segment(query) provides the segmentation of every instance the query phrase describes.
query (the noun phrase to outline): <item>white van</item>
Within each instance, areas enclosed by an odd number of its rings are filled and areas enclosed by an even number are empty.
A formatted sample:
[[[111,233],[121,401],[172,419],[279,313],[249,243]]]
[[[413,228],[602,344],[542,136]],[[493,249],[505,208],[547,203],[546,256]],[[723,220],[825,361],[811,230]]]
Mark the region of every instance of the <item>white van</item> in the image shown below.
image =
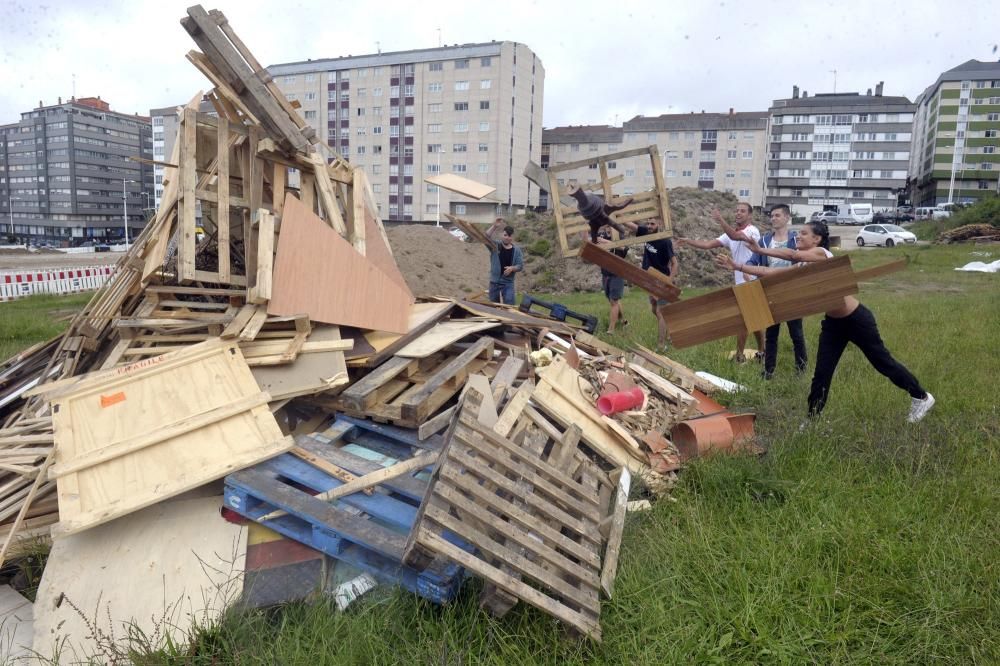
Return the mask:
[[[857,225],[863,225],[871,223],[873,219],[873,208],[871,204],[855,203],[847,203],[838,206],[837,221],[840,224]]]
[[[928,207],[921,207],[916,209],[915,216],[915,220],[921,220],[942,219],[950,217],[952,213],[950,209],[951,204],[943,204],[942,206]]]

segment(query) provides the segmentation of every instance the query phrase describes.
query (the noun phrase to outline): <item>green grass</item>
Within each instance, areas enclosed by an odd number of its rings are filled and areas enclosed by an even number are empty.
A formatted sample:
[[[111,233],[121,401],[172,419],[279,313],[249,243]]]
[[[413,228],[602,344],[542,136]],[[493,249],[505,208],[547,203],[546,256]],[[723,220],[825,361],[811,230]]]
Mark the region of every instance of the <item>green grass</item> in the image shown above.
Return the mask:
[[[1000,662],[1000,421],[997,393],[1000,303],[999,276],[952,271],[989,247],[954,245],[853,252],[856,268],[907,255],[909,268],[864,286],[860,298],[875,314],[888,348],[937,396],[938,404],[922,424],[905,423],[909,398],[874,371],[856,349],[848,349],[834,379],[831,398],[821,420],[800,433],[809,378],[794,375],[790,341],[783,332],[775,380],[764,383],[755,364],[738,366],[725,359],[733,340],[722,340],[671,353],[677,360],[745,384],[747,391],[723,398],[733,409],[757,412],[757,432],[768,451],[763,457],[715,457],[687,466],[671,499],[656,500],[650,513],[628,515],[614,599],[603,604],[603,643],[594,645],[570,637],[547,616],[523,604],[501,620],[492,619],[475,605],[479,584],[471,580],[456,603],[443,609],[403,593],[378,593],[341,614],[328,605],[293,604],[266,612],[230,612],[218,626],[196,630],[192,650],[140,651],[137,663],[426,663],[555,664],[790,663],[992,664]],[[632,288],[623,301],[631,324],[628,334],[611,342],[653,344],[656,326],[643,293]],[[574,294],[557,297],[572,309],[599,313],[605,327],[608,307],[600,294]],[[820,317],[806,319],[806,336],[813,362]]]
[[[68,296],[38,295],[7,302],[0,303],[0,360],[5,360],[31,345],[56,336],[68,327],[67,315],[71,315],[90,300],[92,293],[85,293]]]

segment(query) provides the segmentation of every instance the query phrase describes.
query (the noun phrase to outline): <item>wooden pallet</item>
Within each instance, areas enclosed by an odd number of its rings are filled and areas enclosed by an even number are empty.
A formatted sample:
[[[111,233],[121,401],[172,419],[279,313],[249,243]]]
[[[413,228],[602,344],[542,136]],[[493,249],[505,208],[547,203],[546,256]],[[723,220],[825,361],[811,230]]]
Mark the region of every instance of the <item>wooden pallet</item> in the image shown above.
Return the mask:
[[[414,477],[420,470],[385,481],[376,492],[347,494],[333,502],[322,500],[312,495],[337,489],[351,481],[343,475],[356,476],[383,469],[378,460],[387,460],[376,451],[356,443],[344,445],[341,438],[354,424],[337,423],[324,435],[308,435],[295,438],[300,455],[286,454],[232,474],[226,478],[225,502],[228,507],[252,520],[258,521],[277,532],[337,559],[355,565],[385,582],[397,585],[437,603],[448,603],[457,593],[462,577],[461,567],[454,565],[416,569],[402,564],[405,542],[417,513],[419,501],[426,489],[426,482]],[[400,448],[384,438],[381,443],[391,450]],[[285,515],[264,519],[278,508]],[[368,432],[368,440],[375,436]]]
[[[415,428],[424,423],[460,390],[469,376],[483,369],[492,360],[494,343],[491,337],[482,337],[460,353],[443,351],[421,359],[395,356],[356,382],[331,401],[321,400],[323,406],[355,416],[368,417],[406,427]]]
[[[561,252],[564,257],[571,257],[580,254],[580,246],[574,246],[575,240],[581,232],[589,231],[589,225],[576,207],[562,204],[559,199],[567,194],[567,187],[558,185],[558,174],[583,167],[595,166],[599,170],[601,182],[593,186],[583,185],[582,189],[599,190],[606,202],[616,204],[632,198],[628,206],[610,216],[614,221],[641,224],[655,218],[662,222],[662,228],[659,232],[641,237],[631,236],[602,245],[606,249],[643,243],[661,238],[668,238],[673,235],[669,207],[669,202],[657,146],[649,147],[624,151],[552,166],[548,170],[548,189],[553,199],[553,206]],[[647,155],[654,180],[654,189],[626,196],[614,194],[613,188],[620,180],[616,177],[608,177],[608,163]],[[641,164],[636,168],[643,168]]]
[[[576,480],[544,455],[543,439],[531,437],[524,446],[498,433],[518,422],[530,396],[530,386],[518,392],[493,426],[480,423],[481,407],[470,389],[446,439],[445,448],[407,544],[406,562],[414,565],[440,555],[454,561],[506,593],[552,615],[595,640],[600,640],[601,548],[605,541],[600,528],[603,515],[597,482]],[[456,547],[442,535],[449,532],[476,546],[478,557]]]

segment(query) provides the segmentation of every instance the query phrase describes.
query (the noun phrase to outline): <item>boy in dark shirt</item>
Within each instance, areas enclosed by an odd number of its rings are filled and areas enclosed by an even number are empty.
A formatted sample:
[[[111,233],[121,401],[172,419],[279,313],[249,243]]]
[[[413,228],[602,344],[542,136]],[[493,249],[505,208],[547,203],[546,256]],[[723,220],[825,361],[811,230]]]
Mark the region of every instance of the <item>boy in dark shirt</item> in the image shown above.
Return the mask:
[[[628,321],[623,316],[620,300],[622,298],[625,282],[623,278],[601,268],[602,284],[603,291],[610,304],[608,333],[614,333],[620,317],[622,327],[628,326]],[[604,225],[597,232],[597,244],[609,243],[614,239],[610,225]],[[624,258],[628,255],[628,247],[612,248],[610,252],[619,257]]]
[[[671,277],[676,282],[678,275],[678,261],[671,240],[666,238],[649,241],[644,246],[642,267],[645,271],[651,268]],[[662,309],[669,303],[664,299],[658,299],[649,295],[649,300],[652,312],[656,316],[658,325],[657,351],[666,351],[668,331],[666,321]],[[626,222],[625,225],[633,229],[637,236],[656,234],[660,229],[660,220],[653,218],[643,225]]]

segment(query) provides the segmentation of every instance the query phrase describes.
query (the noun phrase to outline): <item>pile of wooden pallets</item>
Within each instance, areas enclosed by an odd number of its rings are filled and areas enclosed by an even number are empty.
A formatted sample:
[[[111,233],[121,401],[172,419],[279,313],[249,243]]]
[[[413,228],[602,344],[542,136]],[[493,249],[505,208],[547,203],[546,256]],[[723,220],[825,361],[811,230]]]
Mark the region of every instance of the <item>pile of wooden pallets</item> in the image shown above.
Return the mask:
[[[238,557],[258,582],[270,566],[259,557],[266,543],[298,543],[287,551],[304,561],[330,557],[441,604],[455,597],[467,572],[485,578],[484,606],[500,616],[523,599],[594,639],[600,636],[600,597],[611,595],[631,478],[640,478],[650,489],[668,488],[680,459],[667,438],[676,425],[699,414],[697,396],[714,388],[680,365],[646,350],[628,352],[611,347],[567,323],[497,305],[442,299],[417,302],[396,265],[364,173],[322,146],[219,12],[195,6],[181,22],[202,50],[187,56],[214,86],[178,111],[180,134],[166,172],[162,205],[107,281],[58,338],[26,351],[0,367],[0,517],[6,533],[1,561],[24,536],[50,533],[61,541],[39,594],[51,614],[81,577],[59,567],[80,567],[110,548],[135,553],[131,539],[171,538],[170,525],[191,511],[189,530],[210,519],[213,497],[232,519],[264,526],[268,534]],[[645,407],[608,417],[596,410],[595,398],[610,387],[609,376],[644,389]],[[536,369],[528,356],[543,347],[553,350],[553,363]],[[196,111],[203,96],[214,104],[214,116]],[[132,620],[154,615],[136,605]],[[42,620],[61,627],[68,618],[51,616]],[[81,594],[101,594],[92,582]]]

